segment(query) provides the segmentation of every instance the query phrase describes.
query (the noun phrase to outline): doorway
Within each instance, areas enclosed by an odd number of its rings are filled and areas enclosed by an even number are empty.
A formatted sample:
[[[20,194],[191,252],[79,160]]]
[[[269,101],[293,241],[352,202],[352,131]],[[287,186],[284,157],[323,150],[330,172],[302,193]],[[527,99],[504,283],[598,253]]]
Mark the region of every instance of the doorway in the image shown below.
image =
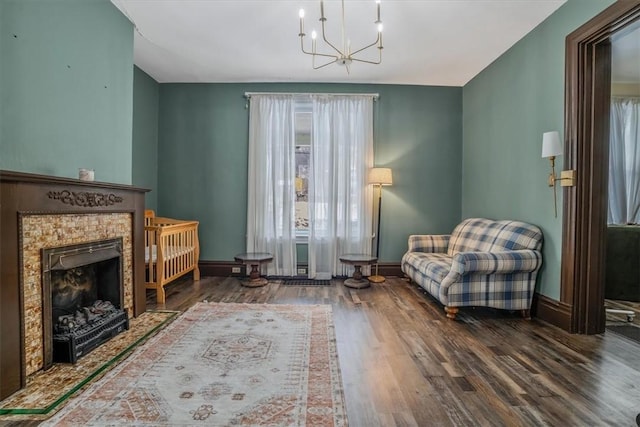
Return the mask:
[[[634,23],[640,20],[640,0],[617,2],[569,35],[566,40],[565,82],[565,165],[578,172],[577,186],[566,189],[563,206],[563,232],[561,282],[561,301],[571,306],[570,333],[594,334],[604,332],[605,326],[604,294],[607,210],[609,115],[611,91],[611,38],[629,31]]]
[[[606,331],[628,331],[630,325],[640,326],[640,252],[640,21],[636,21],[625,30],[611,36],[611,85],[608,196],[607,239],[605,265],[605,289]],[[630,330],[634,335],[640,336],[640,328]]]

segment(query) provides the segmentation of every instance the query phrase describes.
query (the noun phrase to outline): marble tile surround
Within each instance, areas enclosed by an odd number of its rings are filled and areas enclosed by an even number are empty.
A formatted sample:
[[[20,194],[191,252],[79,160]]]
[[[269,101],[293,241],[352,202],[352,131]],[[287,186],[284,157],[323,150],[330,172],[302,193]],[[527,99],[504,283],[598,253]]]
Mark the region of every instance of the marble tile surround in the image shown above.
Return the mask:
[[[21,272],[23,285],[25,358],[26,376],[31,375],[43,368],[42,293],[42,274],[41,249],[64,246],[121,237],[123,241],[124,308],[128,313],[129,317],[133,317],[133,270],[132,217],[131,213],[100,213],[96,214],[52,214],[42,215],[38,214],[21,216],[21,252],[22,259]]]

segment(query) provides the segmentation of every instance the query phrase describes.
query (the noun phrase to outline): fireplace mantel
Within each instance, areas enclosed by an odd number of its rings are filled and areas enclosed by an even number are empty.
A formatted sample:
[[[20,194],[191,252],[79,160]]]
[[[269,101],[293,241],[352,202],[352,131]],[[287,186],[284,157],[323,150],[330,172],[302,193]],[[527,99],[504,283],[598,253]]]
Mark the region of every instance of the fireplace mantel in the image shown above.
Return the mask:
[[[21,269],[21,218],[26,215],[47,215],[128,213],[132,217],[133,299],[133,312],[135,317],[145,311],[144,248],[144,193],[149,190],[126,185],[73,179],[0,170],[0,401],[26,385],[24,336],[25,332],[23,305],[23,287]]]

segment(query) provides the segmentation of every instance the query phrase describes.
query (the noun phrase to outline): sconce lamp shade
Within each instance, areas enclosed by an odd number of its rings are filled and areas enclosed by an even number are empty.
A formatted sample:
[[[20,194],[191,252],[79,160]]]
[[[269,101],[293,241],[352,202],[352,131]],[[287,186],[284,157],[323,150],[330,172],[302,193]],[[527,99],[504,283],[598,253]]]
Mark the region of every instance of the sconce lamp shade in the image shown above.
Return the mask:
[[[371,168],[369,171],[368,180],[369,184],[382,185],[392,185],[392,170],[389,168]]]
[[[554,157],[562,154],[563,150],[560,140],[559,133],[556,131],[551,131],[543,133],[542,154],[542,158]]]

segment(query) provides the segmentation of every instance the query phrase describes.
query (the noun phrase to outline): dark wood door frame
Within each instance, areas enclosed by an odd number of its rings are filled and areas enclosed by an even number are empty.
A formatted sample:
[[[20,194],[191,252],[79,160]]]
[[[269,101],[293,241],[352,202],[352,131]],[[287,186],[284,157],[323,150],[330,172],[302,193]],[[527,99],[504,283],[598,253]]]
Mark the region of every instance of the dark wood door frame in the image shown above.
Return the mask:
[[[565,168],[577,170],[577,186],[564,188],[563,231],[560,301],[571,306],[570,332],[592,334],[604,332],[605,323],[604,302],[604,288],[608,171],[610,80],[610,39],[613,34],[623,31],[640,18],[640,0],[619,0],[601,13],[569,35],[566,40],[565,85]]]

